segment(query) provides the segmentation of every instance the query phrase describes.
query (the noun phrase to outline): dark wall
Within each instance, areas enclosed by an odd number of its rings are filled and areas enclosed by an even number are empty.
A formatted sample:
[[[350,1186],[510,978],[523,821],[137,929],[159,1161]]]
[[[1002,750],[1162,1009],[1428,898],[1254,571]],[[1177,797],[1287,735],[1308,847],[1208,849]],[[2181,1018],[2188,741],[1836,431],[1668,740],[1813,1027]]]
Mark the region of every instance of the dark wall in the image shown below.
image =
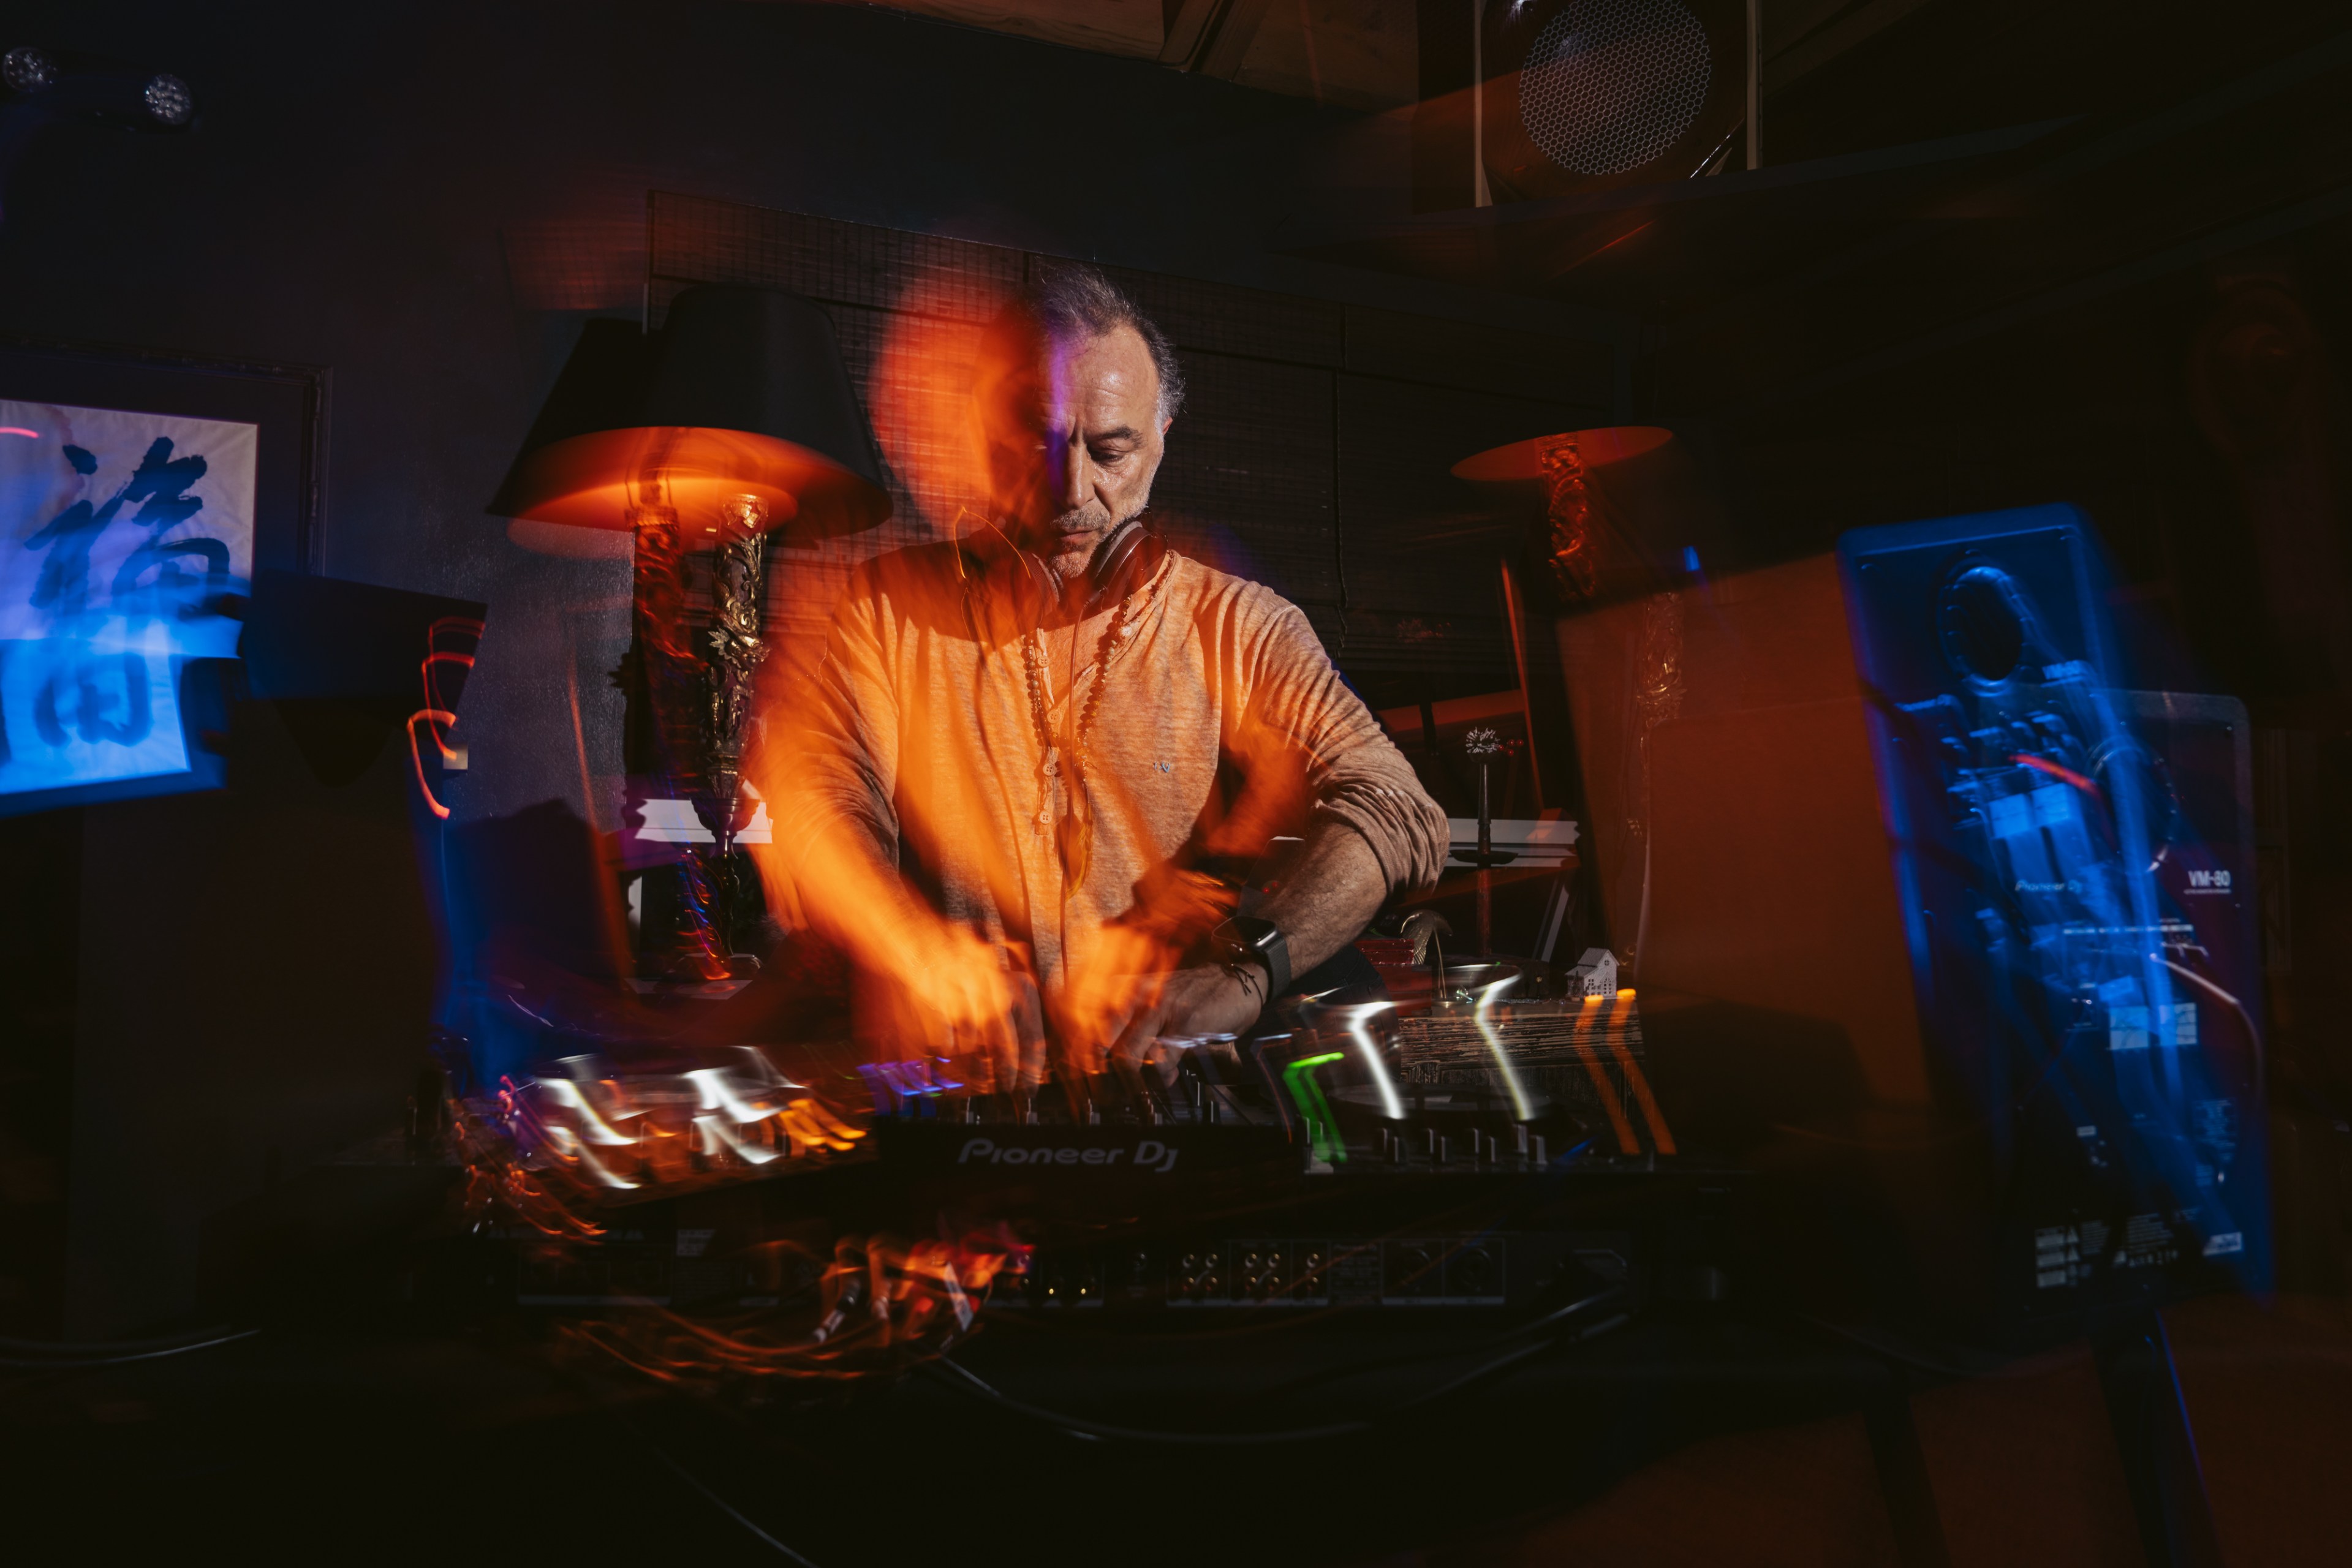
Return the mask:
[[[2352,767],[2352,212],[2343,171],[2352,152],[2352,43],[2341,5],[2266,0],[2219,15],[2090,0],[1998,4],[1931,7],[1775,101],[1775,157],[1815,156],[2058,114],[2067,122],[2028,155],[1968,176],[1925,211],[1892,211],[1862,243],[1824,236],[1805,261],[1685,320],[1659,322],[1637,374],[1639,412],[1706,434],[1749,559],[1787,559],[1826,551],[1847,528],[2062,500],[2084,508],[2110,556],[2126,650],[2119,683],[2233,695],[2250,709],[2264,985],[2260,1009],[2268,1067],[2282,1285],[2339,1291],[2352,1277],[2352,836],[2341,829]]]
[[[0,144],[0,332],[327,366],[331,384],[319,570],[339,577],[488,601],[489,629],[464,702],[471,768],[448,786],[459,821],[583,795],[583,739],[618,727],[600,663],[625,627],[626,563],[526,552],[483,509],[583,316],[641,308],[647,191],[665,189],[1404,310],[1616,340],[1612,319],[1269,256],[1261,238],[1295,208],[1305,180],[1403,186],[1405,145],[1379,124],[1168,70],[841,5],[177,5],[39,0],[10,8],[8,38],[126,57],[185,78],[203,107],[194,132],[152,136],[67,122]],[[415,952],[395,943],[375,962],[345,903],[354,868],[330,853],[279,853],[258,831],[190,849],[170,804],[108,811],[102,845],[85,845],[76,1058],[75,1270],[62,1318],[79,1335],[129,1332],[189,1309],[194,1275],[192,1219],[260,1186],[269,1118],[295,1126],[279,1158],[290,1167],[396,1120],[407,1082],[404,1036],[423,1019]],[[305,1003],[255,1025],[271,1042],[231,1054],[189,1012],[257,983],[300,954]],[[249,928],[255,960],[245,973],[152,973],[174,930]],[[130,1114],[166,1085],[251,1103],[233,1135],[195,1117]],[[298,1044],[342,1067],[294,1082],[267,1065]],[[396,855],[372,857],[386,908],[418,896]],[[331,1030],[338,994],[364,1027]]]
[[[1517,555],[1527,521],[1516,498],[1499,498],[1450,475],[1455,461],[1496,445],[1608,423],[1614,382],[1612,344],[1517,325],[1507,328],[1116,267],[1108,271],[1170,338],[1182,363],[1187,393],[1152,487],[1151,523],[1191,554],[1267,585],[1304,610],[1336,664],[1376,708],[1517,685],[1495,559]],[[820,541],[770,541],[766,636],[784,653],[814,653],[852,565],[887,549],[950,537],[960,514],[989,504],[955,432],[982,324],[1022,277],[1053,263],[1040,254],[664,192],[652,204],[652,310],[658,326],[677,293],[703,283],[776,288],[817,301],[831,319],[853,382],[865,391],[894,512],[879,528]],[[523,525],[526,538],[558,545],[593,536]]]
[[[468,701],[475,770],[457,793],[461,815],[576,790],[569,710],[545,650],[551,606],[613,601],[625,588],[620,564],[535,557],[512,547],[482,511],[582,314],[640,309],[647,190],[667,189],[1377,305],[1607,337],[1612,323],[1586,312],[1498,300],[1266,256],[1260,238],[1295,205],[1307,170],[1329,178],[1333,138],[1355,138],[1352,117],[1168,70],[858,7],[782,5],[162,5],[81,0],[13,7],[12,36],[134,57],[184,76],[205,107],[194,134],[152,137],[62,124],[35,137],[0,177],[0,330],[321,363],[334,372],[321,568],[331,574],[489,601],[491,630]],[[1359,159],[1343,178],[1383,177]]]

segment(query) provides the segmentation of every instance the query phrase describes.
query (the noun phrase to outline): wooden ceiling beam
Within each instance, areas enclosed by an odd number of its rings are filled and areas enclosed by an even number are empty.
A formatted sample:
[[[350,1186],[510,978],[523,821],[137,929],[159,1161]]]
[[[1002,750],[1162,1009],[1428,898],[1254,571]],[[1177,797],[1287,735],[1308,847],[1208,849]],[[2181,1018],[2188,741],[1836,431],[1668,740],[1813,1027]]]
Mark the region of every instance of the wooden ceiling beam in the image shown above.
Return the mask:
[[[1150,59],[1160,47],[1165,0],[886,0],[888,7],[975,27],[1088,51]]]
[[[1221,10],[1224,0],[1163,0],[1163,40],[1157,57],[1159,63],[1187,69],[1215,15]]]
[[[1407,104],[1413,99],[1413,12],[1409,2],[1369,6],[1361,0],[879,0],[892,9],[1087,51],[1152,60],[1174,69],[1213,77],[1259,89],[1376,112]]]
[[[1159,61],[1189,71],[1231,80],[1238,75],[1250,47],[1271,7],[1271,0],[1164,0],[1165,33]]]

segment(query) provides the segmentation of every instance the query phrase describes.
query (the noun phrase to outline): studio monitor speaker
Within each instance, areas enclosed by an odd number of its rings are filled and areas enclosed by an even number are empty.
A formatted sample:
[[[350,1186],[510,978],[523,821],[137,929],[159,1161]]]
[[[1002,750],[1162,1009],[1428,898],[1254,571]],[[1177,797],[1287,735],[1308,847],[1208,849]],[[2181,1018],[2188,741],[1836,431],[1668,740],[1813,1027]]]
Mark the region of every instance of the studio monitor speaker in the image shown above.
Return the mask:
[[[1564,196],[1618,186],[1680,180],[1720,165],[1732,156],[1746,117],[1749,70],[1747,0],[1491,0],[1480,21],[1481,139],[1487,185],[1496,202]]]

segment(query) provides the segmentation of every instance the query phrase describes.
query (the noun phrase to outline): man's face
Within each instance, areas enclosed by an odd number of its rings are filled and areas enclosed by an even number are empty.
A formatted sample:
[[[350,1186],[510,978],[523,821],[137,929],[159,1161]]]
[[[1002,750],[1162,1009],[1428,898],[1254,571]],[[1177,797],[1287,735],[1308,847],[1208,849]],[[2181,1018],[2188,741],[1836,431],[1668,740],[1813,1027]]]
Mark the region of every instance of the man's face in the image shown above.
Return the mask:
[[[1048,340],[1033,364],[983,368],[979,390],[992,494],[997,514],[1024,547],[1050,554],[1066,542],[1098,536],[1143,511],[1163,452],[1164,422],[1159,417],[1159,378],[1146,343],[1133,329],[1122,326],[1102,336]]]

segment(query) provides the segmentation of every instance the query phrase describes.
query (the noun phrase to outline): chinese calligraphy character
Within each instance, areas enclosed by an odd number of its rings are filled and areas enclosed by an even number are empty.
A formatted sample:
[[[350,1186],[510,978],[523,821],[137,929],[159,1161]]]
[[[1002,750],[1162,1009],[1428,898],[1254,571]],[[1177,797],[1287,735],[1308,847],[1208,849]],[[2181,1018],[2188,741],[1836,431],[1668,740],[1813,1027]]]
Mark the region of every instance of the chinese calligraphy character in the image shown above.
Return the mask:
[[[26,540],[26,549],[51,548],[29,601],[36,609],[50,609],[61,616],[77,616],[88,609],[90,556],[97,540],[128,502],[137,505],[130,518],[151,529],[149,540],[128,559],[115,584],[118,591],[130,587],[151,559],[190,552],[205,558],[211,575],[226,575],[226,548],[210,540],[161,541],[164,530],[193,517],[205,505],[202,498],[186,493],[208,470],[201,455],[174,459],[173,440],[160,436],[151,444],[137,470],[116,495],[94,507],[88,497],[79,499]],[[97,472],[98,458],[81,446],[66,444],[64,456],[85,483]]]

